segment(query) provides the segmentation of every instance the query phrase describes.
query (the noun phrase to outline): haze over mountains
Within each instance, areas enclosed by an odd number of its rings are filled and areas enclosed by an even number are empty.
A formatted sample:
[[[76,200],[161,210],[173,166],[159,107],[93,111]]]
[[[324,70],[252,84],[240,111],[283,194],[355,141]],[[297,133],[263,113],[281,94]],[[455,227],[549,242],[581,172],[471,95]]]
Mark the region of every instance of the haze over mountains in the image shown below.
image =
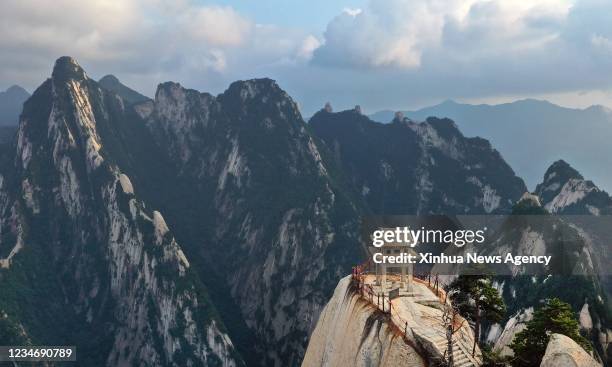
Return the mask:
[[[26,90],[19,86],[13,85],[6,90],[0,92],[0,126],[15,126],[17,125],[22,108],[22,106],[25,101],[30,95]]]
[[[497,105],[474,105],[458,103],[450,100],[437,105],[413,111],[403,111],[404,115],[420,122],[431,116],[452,118],[466,136],[479,136],[488,139],[510,165],[526,182],[530,190],[534,190],[537,183],[541,180],[542,174],[557,159],[562,159],[579,168],[581,172],[595,181],[604,189],[610,191],[612,187],[612,173],[609,169],[612,165],[612,112],[604,106],[594,106],[584,109],[565,108],[545,101],[528,99]],[[386,123],[391,121],[394,115],[393,111],[381,111],[371,115],[372,119]]]

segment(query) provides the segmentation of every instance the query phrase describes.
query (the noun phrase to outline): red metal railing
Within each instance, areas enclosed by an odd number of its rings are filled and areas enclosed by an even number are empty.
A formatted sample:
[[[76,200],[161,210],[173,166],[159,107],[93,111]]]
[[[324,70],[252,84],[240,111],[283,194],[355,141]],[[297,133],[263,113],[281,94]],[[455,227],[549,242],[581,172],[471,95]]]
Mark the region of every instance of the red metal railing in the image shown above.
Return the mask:
[[[407,333],[412,332],[412,328],[408,321],[402,317],[389,298],[382,292],[376,292],[372,285],[365,282],[365,278],[370,272],[370,263],[369,262],[353,267],[352,279],[353,284],[361,298],[365,300],[378,309],[389,316],[390,321],[390,326],[403,336],[405,341],[411,345],[413,337]],[[441,287],[438,275],[424,274],[414,274],[413,280],[424,285],[436,295],[440,303],[446,304],[446,293]],[[398,276],[395,274],[388,274],[392,277]]]

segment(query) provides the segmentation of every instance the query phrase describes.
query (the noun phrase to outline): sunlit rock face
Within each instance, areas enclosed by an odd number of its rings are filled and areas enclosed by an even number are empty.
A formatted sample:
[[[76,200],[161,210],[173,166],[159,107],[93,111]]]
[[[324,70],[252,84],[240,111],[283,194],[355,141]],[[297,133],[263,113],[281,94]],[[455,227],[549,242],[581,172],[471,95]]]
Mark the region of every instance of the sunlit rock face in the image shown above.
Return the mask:
[[[536,194],[541,198],[543,206],[551,213],[556,214],[607,215],[612,213],[612,198],[604,191],[600,189],[591,181],[586,179],[576,170],[563,160],[559,160],[551,165],[547,170],[542,181],[536,188]]]
[[[346,277],[340,281],[332,297],[325,307],[311,336],[302,367],[339,366],[406,366],[423,367],[427,365],[426,359],[413,347],[406,343],[402,337],[386,322],[384,316],[371,305],[357,295],[349,292],[350,277]]]
[[[348,272],[351,266],[362,261],[362,250],[357,240],[359,211],[337,182],[338,171],[326,160],[326,150],[309,131],[294,101],[271,79],[255,79],[232,83],[226,91],[217,96],[184,88],[176,83],[164,83],[159,86],[153,104],[144,103],[135,106],[173,173],[173,180],[165,184],[181,191],[160,204],[167,209],[163,216],[177,234],[198,267],[217,276],[210,286],[226,297],[221,312],[223,318],[230,319],[230,331],[243,337],[239,346],[252,364],[284,366],[301,364],[309,334],[319,313],[341,274]]]
[[[570,338],[561,334],[552,334],[548,343],[545,354],[539,367],[598,367],[602,366],[582,348]]]
[[[434,293],[424,284],[413,284],[411,294],[404,293],[392,301],[394,310],[390,315],[379,308],[376,297],[370,301],[359,293],[356,285],[351,283],[351,277],[344,277],[338,284],[333,295],[325,307],[311,336],[302,367],[365,366],[410,366],[417,367],[440,364],[447,360],[448,341],[446,335],[446,329],[442,322],[444,306]],[[456,330],[452,338],[454,366],[467,367],[481,366],[482,362],[480,349],[476,348],[474,357],[471,354],[474,336],[466,322]],[[373,282],[375,278],[372,274],[365,282]]]
[[[79,361],[85,365],[113,366],[144,365],[213,365],[236,366],[243,364],[200,281],[192,270],[182,248],[164,222],[160,213],[149,209],[121,164],[124,160],[119,126],[128,120],[122,98],[100,88],[71,57],[63,57],[57,60],[52,76],[39,87],[25,105],[17,135],[12,164],[3,166],[0,229],[3,235],[2,250],[6,244],[13,246],[13,256],[0,269],[0,312],[8,325],[16,325],[12,338],[50,345],[76,345],[79,351]]]

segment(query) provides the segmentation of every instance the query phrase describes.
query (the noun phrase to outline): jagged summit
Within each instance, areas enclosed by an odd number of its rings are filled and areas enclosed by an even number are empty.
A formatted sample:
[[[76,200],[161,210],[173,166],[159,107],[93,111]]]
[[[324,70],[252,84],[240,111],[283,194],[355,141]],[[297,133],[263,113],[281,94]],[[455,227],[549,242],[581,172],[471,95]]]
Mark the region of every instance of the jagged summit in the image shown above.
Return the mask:
[[[557,177],[563,179],[583,179],[583,177],[580,173],[564,160],[561,159],[554,162],[547,170],[544,176],[544,180],[545,182],[550,179]]]
[[[456,123],[452,120],[448,118],[442,118],[430,117],[426,119],[425,123],[435,129],[440,135],[445,137],[450,138],[454,136],[463,136]]]
[[[279,99],[290,98],[286,92],[279,86],[275,80],[268,78],[255,78],[257,79],[243,80],[232,82],[227,90],[217,97],[223,99],[228,98],[242,101],[255,100],[261,100],[265,103],[272,99]]]
[[[56,60],[52,75],[53,80],[62,81],[66,81],[71,79],[82,80],[87,79],[87,76],[85,72],[75,59],[69,56],[62,56]]]
[[[542,203],[546,209],[552,213],[563,214],[593,214],[597,215],[608,212],[612,204],[612,200],[606,192],[600,189],[591,181],[586,179],[575,169],[569,164],[563,160],[558,160],[547,169],[542,182],[537,185],[535,193],[541,198]]]
[[[157,100],[157,95],[161,92],[168,91],[174,89],[183,88],[181,84],[177,82],[170,81],[166,81],[158,84],[156,92],[156,97],[155,97]]]

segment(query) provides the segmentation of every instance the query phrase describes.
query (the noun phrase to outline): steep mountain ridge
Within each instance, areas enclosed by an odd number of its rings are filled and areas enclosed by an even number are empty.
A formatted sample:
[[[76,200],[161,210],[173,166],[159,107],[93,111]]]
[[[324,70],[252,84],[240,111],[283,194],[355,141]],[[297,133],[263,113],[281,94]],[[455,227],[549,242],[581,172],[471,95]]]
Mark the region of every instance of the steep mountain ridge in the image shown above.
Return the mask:
[[[311,118],[310,123],[314,132],[330,147],[337,162],[343,169],[372,212],[388,214],[461,214],[506,213],[510,211],[513,204],[525,191],[525,185],[486,140],[479,138],[465,138],[451,120],[431,118],[421,124],[399,116],[390,124],[376,123],[356,110],[343,111],[336,114],[322,109]]]
[[[491,141],[517,173],[524,179],[531,191],[539,182],[543,171],[561,156],[574,163],[584,173],[608,191],[612,189],[612,178],[607,169],[612,163],[609,143],[612,139],[612,111],[604,106],[593,106],[583,109],[562,107],[546,101],[531,99],[526,99],[513,102],[492,105],[459,103],[454,101],[448,101],[432,106],[413,111],[404,111],[405,116],[418,121],[423,121],[431,116],[451,118],[456,122],[466,136],[480,136]],[[393,119],[393,111],[372,114],[372,119],[385,123]]]
[[[296,365],[300,363],[309,333],[338,275],[349,271],[351,265],[359,262],[361,252],[356,239],[358,217],[352,204],[337,187],[324,162],[318,147],[302,119],[295,102],[270,78],[234,82],[224,93],[217,96],[186,89],[175,83],[160,84],[154,102],[141,104],[135,106],[178,174],[176,181],[192,190],[193,199],[187,202],[168,201],[165,205],[172,214],[170,220],[180,233],[191,253],[201,255],[201,261],[209,272],[217,274],[220,293],[227,292],[238,306],[238,314],[228,311],[225,316],[229,323],[245,323],[255,336],[244,342],[258,363],[265,365]],[[179,213],[194,213],[190,218]],[[201,254],[204,247],[211,255]]]
[[[225,323],[246,325],[254,334],[241,343],[253,360],[265,359],[265,364],[294,365],[300,363],[308,336],[321,309],[336,284],[337,278],[364,258],[357,238],[359,213],[384,210],[388,213],[479,213],[508,211],[513,201],[525,191],[524,185],[484,139],[465,139],[451,122],[433,120],[423,125],[401,120],[389,135],[401,139],[389,155],[394,164],[377,166],[370,182],[355,186],[355,180],[369,177],[369,171],[353,173],[337,155],[337,146],[317,125],[318,115],[305,124],[294,101],[270,78],[235,82],[219,96],[187,89],[171,82],[160,84],[154,101],[134,105],[177,174],[174,184],[189,190],[189,201],[170,199],[160,204],[192,258],[199,258],[204,268],[219,275],[216,284],[227,284],[227,289],[216,289],[220,294],[229,292],[231,301],[237,304],[243,320],[236,320],[236,311],[225,311]],[[383,206],[362,196],[364,187],[384,185],[392,170],[402,177],[392,182],[403,201],[388,195]],[[364,165],[369,152],[366,147],[378,138],[363,134],[360,140],[345,143],[353,148],[352,158]],[[433,176],[432,182],[423,182],[419,192],[411,188],[421,174]],[[351,136],[352,128],[338,124],[336,134]],[[360,116],[357,111],[348,111],[339,115]],[[237,327],[232,335],[240,332],[244,327]],[[413,147],[415,155],[405,152]],[[227,266],[233,267],[233,272],[227,273]],[[208,254],[199,256],[205,247]]]
[[[537,185],[535,193],[540,197],[545,208],[550,212],[556,214],[569,214],[604,215],[612,213],[612,198],[604,191],[600,189],[591,181],[586,179],[576,170],[563,160],[560,160],[553,163],[547,170],[541,183]]]
[[[18,131],[13,165],[3,166],[1,197],[2,268],[0,272],[0,309],[5,319],[4,325],[15,339],[44,344],[78,345],[80,363],[84,365],[219,365],[234,366],[242,364],[204,288],[159,211],[151,211],[136,195],[138,190],[117,164],[112,125],[123,122],[125,106],[121,97],[104,91],[68,56],[57,60],[51,78],[44,82],[26,103]]]

